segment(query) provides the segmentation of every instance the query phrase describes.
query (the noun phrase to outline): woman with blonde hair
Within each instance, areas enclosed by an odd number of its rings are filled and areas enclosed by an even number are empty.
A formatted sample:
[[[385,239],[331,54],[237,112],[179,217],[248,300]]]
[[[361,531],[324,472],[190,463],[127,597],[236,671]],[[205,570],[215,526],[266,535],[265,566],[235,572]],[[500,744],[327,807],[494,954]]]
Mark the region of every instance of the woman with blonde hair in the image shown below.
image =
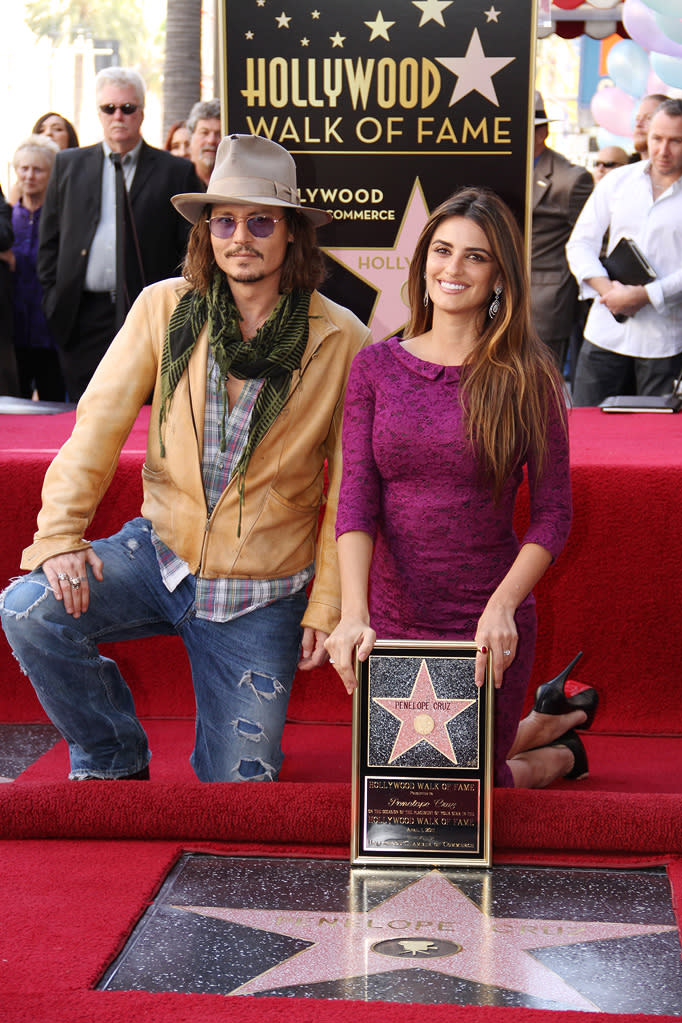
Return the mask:
[[[476,641],[476,684],[482,684],[489,652],[495,685],[495,780],[498,785],[541,787],[561,776],[580,778],[588,772],[585,750],[574,729],[590,725],[598,699],[591,688],[568,698],[563,689],[564,677],[540,687],[532,713],[519,723],[534,657],[536,620],[532,590],[564,545],[571,519],[568,437],[562,386],[551,355],[531,327],[527,276],[521,235],[511,211],[495,193],[483,188],[462,188],[433,212],[420,236],[410,267],[408,287],[411,315],[403,337],[373,344],[356,356],[349,379],[343,426],[343,475],[336,527],[342,584],[342,619],[325,644],[349,693],[354,687],[353,650],[366,660],[376,638],[424,640],[435,639]],[[513,529],[513,505],[526,470],[532,499],[530,526],[520,543]]]
[[[20,197],[13,206],[12,215],[14,242],[11,250],[2,257],[8,259],[13,275],[14,335],[15,352],[19,378],[19,395],[24,398],[30,398],[36,393],[43,401],[65,401],[65,387],[57,349],[42,309],[42,291],[36,269],[41,213],[58,146],[48,135],[33,134],[19,144],[13,156],[13,164],[20,190]]]

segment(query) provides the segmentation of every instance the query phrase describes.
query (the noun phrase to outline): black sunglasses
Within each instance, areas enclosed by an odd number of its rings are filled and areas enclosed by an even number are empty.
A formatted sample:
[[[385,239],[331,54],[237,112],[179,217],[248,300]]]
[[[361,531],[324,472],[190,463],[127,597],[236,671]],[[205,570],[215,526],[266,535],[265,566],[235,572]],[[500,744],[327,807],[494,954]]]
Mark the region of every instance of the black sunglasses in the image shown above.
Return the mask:
[[[611,169],[622,165],[614,161],[595,161],[595,167],[601,167],[607,169]]]
[[[273,234],[276,224],[283,218],[274,218],[263,215],[254,215],[247,218],[234,218],[230,216],[216,216],[207,220],[211,234],[222,239],[228,239],[234,234],[238,223],[244,222],[252,236],[259,238],[269,237]]]
[[[105,114],[111,116],[118,110],[123,114],[127,116],[135,113],[138,109],[138,104],[128,102],[123,104],[118,105],[111,103],[99,105],[100,111]]]

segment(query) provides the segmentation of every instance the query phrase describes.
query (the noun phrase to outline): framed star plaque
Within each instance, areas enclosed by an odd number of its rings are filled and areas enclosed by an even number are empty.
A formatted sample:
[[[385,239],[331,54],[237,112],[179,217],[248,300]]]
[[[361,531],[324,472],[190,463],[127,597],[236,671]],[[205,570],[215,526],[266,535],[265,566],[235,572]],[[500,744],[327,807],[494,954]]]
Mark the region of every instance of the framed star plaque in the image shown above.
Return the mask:
[[[358,685],[354,695],[351,863],[355,865],[412,864],[491,865],[492,756],[493,740],[493,692],[488,661],[484,686],[475,686],[476,644],[466,642],[378,641],[366,662],[355,662]]]

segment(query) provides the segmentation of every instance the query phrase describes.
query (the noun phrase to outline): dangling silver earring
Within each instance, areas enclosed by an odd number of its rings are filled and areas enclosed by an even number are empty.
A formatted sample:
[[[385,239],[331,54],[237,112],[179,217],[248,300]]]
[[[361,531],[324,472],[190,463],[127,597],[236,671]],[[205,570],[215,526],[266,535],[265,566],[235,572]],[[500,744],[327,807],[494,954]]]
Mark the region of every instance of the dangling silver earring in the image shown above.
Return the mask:
[[[489,307],[488,314],[491,320],[495,318],[499,311],[501,303],[501,298],[503,291],[502,285],[497,285],[494,291],[494,297]]]
[[[424,270],[423,277],[425,284],[425,290],[423,300],[423,304],[425,308],[428,308],[429,302],[429,296],[426,284],[426,273]]]

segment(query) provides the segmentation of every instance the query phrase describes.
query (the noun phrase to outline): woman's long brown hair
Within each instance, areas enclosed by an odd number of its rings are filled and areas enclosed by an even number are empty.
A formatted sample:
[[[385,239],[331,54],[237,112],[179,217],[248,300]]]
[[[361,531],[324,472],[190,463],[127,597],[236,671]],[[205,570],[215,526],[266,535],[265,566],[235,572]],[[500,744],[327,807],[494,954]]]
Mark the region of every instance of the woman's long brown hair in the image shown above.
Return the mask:
[[[511,473],[528,455],[534,455],[541,472],[547,457],[546,426],[551,406],[558,408],[566,423],[563,388],[550,351],[539,339],[531,324],[529,286],[521,234],[515,219],[507,205],[491,189],[467,187],[457,191],[432,213],[419,239],[410,266],[408,288],[411,317],[404,334],[406,338],[419,336],[432,327],[432,303],[424,307],[426,259],[435,229],[445,218],[462,217],[472,220],[484,233],[498,266],[503,286],[499,312],[490,320],[487,305],[481,309],[479,339],[466,364],[461,383],[461,396],[469,437],[477,454],[482,477],[492,488],[494,499],[498,500]]]

